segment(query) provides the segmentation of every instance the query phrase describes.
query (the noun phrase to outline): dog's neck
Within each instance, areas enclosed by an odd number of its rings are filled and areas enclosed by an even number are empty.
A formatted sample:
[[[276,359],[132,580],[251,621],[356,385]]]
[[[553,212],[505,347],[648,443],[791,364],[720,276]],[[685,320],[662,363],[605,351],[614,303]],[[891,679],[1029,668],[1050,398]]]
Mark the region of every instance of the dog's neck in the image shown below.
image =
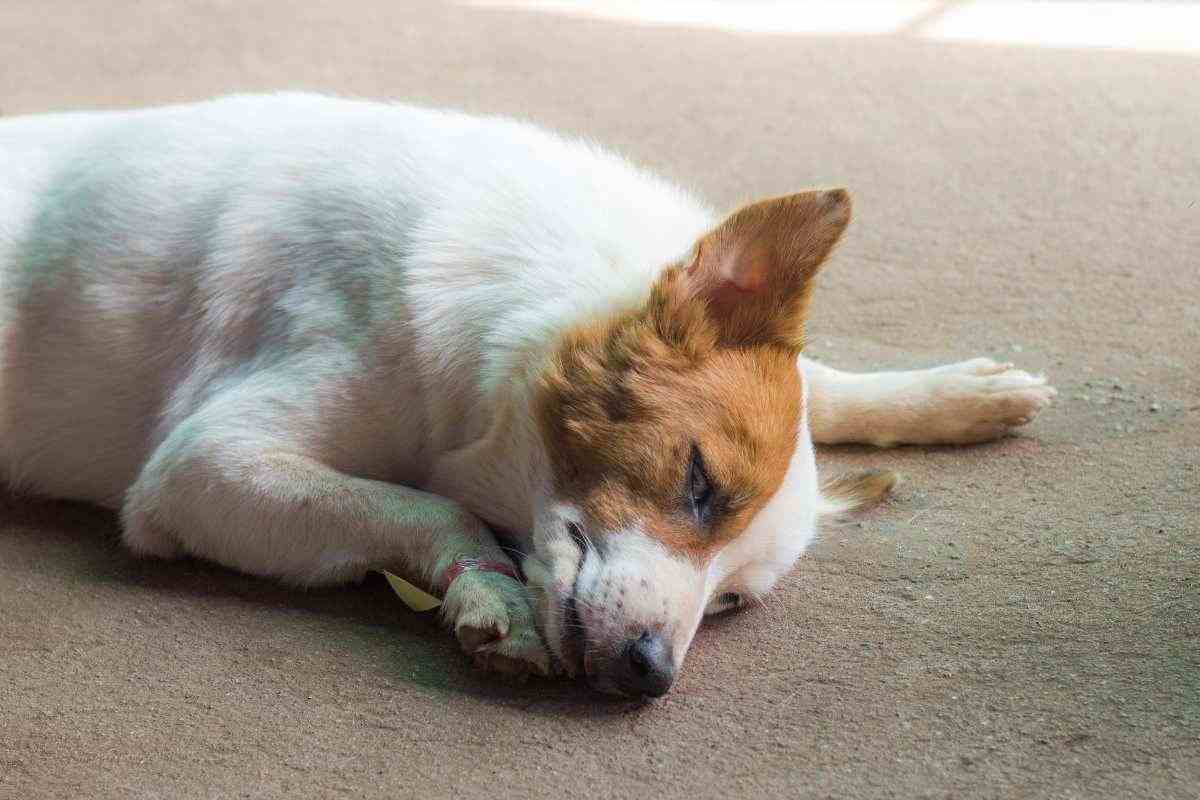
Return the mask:
[[[481,428],[485,432],[473,441],[444,455],[436,461],[428,482],[428,490],[457,500],[486,522],[519,544],[526,543],[533,530],[534,521],[541,508],[552,499],[554,481],[541,432],[534,412],[540,377],[551,360],[553,341],[525,347],[522,352],[511,354],[511,367],[506,376],[492,386],[486,402],[487,418]]]

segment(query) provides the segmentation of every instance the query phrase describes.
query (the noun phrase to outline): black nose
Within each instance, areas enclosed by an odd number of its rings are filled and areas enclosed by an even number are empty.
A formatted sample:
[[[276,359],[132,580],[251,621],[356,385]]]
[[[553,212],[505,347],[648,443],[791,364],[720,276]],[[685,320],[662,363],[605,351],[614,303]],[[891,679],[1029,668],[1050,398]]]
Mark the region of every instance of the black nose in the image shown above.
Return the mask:
[[[618,667],[617,683],[620,689],[628,694],[655,697],[665,694],[671,686],[675,677],[675,670],[670,649],[661,636],[644,631],[639,638],[630,640],[626,643],[623,662]]]

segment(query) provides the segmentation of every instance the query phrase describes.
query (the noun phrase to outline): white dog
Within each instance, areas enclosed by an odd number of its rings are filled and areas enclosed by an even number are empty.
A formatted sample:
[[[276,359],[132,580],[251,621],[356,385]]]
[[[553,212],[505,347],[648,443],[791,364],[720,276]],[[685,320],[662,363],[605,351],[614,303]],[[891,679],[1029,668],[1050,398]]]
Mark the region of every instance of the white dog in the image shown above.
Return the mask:
[[[653,696],[670,688],[701,618],[769,590],[812,539],[820,513],[866,502],[888,491],[889,475],[842,481],[820,492],[811,442],[947,443],[987,441],[1029,421],[1055,394],[1044,380],[983,358],[923,371],[858,375],[839,372],[800,357],[811,281],[851,218],[845,190],[810,191],[748,205],[722,221],[689,195],[596,148],[514,122],[418,108],[291,94],[227,99],[145,111],[37,116],[0,121],[0,462],[15,487],[120,508],[125,543],[137,554],[168,558],[188,554],[303,586],[355,581],[369,570],[390,568],[444,595],[444,617],[469,655],[492,670],[548,672],[557,664],[606,691]],[[504,532],[525,552],[523,584],[494,532]]]

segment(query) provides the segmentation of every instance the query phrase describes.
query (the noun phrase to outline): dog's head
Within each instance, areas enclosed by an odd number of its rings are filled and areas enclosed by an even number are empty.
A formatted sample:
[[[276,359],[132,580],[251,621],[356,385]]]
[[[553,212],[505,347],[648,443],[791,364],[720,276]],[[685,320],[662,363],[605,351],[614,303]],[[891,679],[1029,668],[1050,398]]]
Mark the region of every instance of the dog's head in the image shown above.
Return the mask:
[[[571,672],[582,673],[600,690],[637,695],[660,695],[670,687],[703,614],[724,611],[768,590],[792,565],[813,533],[818,503],[817,476],[803,411],[804,393],[797,366],[812,280],[850,221],[850,200],[843,190],[805,192],[745,206],[700,239],[685,260],[664,268],[641,307],[571,328],[559,344],[538,389],[538,419],[553,473],[552,499],[540,513],[526,570],[547,642]]]

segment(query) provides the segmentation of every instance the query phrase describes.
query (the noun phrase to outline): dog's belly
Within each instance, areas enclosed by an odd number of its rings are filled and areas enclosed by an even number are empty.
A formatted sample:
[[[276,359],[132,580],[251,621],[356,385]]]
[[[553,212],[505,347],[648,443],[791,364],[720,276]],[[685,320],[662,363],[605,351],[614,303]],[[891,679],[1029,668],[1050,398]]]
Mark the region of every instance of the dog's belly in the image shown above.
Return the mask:
[[[116,506],[152,448],[173,386],[190,368],[189,336],[180,321],[187,319],[186,311],[168,297],[156,297],[148,290],[91,281],[86,269],[65,263],[57,274],[31,281],[24,275],[12,281],[20,286],[5,312],[2,357],[0,361],[0,461],[10,484],[40,493]],[[160,282],[147,275],[142,278],[150,283]]]
[[[118,116],[111,114],[68,114],[0,121],[0,469],[12,484],[55,495],[109,503],[131,479],[141,458],[128,431],[145,402],[129,402],[139,389],[147,391],[144,356],[117,326],[100,324],[83,306],[88,304],[80,273],[63,254],[64,240],[48,241],[37,230],[49,223],[46,201],[69,154]],[[43,275],[36,274],[39,266],[48,267]]]

